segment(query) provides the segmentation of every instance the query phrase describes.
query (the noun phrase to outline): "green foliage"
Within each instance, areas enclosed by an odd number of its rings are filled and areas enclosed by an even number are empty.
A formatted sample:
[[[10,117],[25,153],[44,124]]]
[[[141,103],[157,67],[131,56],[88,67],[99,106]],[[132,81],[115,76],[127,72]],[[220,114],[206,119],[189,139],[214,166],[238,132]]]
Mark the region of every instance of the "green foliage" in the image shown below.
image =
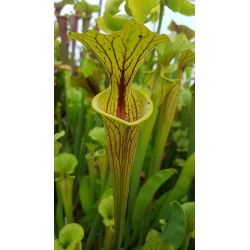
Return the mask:
[[[82,246],[81,241],[84,236],[84,231],[82,227],[78,224],[74,223],[70,223],[72,224],[68,224],[61,229],[59,233],[59,239],[55,239],[54,242],[54,250],[82,250]]]
[[[169,193],[166,199],[165,200],[163,205],[160,211],[154,224],[154,225],[158,225],[158,220],[162,218],[167,218],[170,212],[170,205],[172,201],[178,200],[184,197],[187,193],[190,188],[195,172],[195,157],[194,152],[187,160],[185,165],[182,170],[180,175],[174,187]]]
[[[56,133],[54,136],[54,154],[55,156],[59,154],[60,149],[62,145],[60,142],[58,142],[59,139],[65,135],[65,131],[63,129],[60,133]]]
[[[54,140],[58,140],[59,139],[65,135],[65,131],[63,130],[60,132],[55,134],[54,136]]]
[[[109,195],[109,196],[103,198],[100,202],[98,207],[98,211],[101,215],[103,218],[103,222],[106,227],[113,226],[114,224],[114,199],[113,195]]]
[[[181,246],[185,236],[186,228],[186,219],[184,211],[182,207],[178,202],[174,201],[170,205],[171,210],[169,220],[168,218],[167,222],[163,227],[162,233],[161,235],[163,239],[164,239],[174,247],[174,249],[178,249]]]
[[[89,133],[89,135],[93,140],[98,142],[102,147],[106,147],[107,143],[104,127],[96,127],[92,129]]]
[[[107,0],[105,5],[105,9],[112,15],[114,15],[118,13],[119,11],[120,13],[120,9],[119,8],[121,4],[124,1],[122,0]]]
[[[95,12],[99,12],[100,8],[98,5],[92,5],[85,1],[86,0],[82,0],[77,2],[76,2],[74,6],[74,8],[76,11],[78,16],[82,16],[84,13],[85,17],[91,17],[91,14]]]
[[[188,16],[194,16],[195,14],[195,5],[188,0],[165,0],[165,3],[172,11],[181,13],[182,14]]]
[[[171,176],[177,172],[175,169],[166,169],[158,172],[149,178],[147,181],[140,190],[140,191],[136,199],[133,211],[132,223],[132,227],[135,231],[139,230],[139,227],[144,219],[146,211],[156,192],[162,184],[168,180]]]
[[[128,5],[136,22],[139,23],[143,23],[146,21],[148,16],[153,8],[154,8],[159,4],[160,0],[145,0],[142,5],[140,0],[129,0],[128,3]],[[140,8],[137,7],[140,6]]]
[[[185,213],[186,221],[186,226],[187,224],[186,230],[185,237],[182,245],[180,249],[183,250],[187,250],[188,248],[189,242],[191,237],[193,237],[195,229],[195,203],[193,202],[187,202],[183,204],[182,207]]]
[[[65,153],[61,153],[55,157],[54,164],[54,171],[58,173],[60,173],[61,176],[69,175],[73,173],[75,168],[77,164],[77,160],[75,156],[73,154]]]
[[[195,5],[187,0],[147,0],[143,2],[136,0],[106,0],[104,9],[85,0],[55,2],[54,45],[55,74],[54,130],[55,214],[55,233],[54,250],[87,250],[193,250],[195,227],[194,177],[195,173],[195,80],[194,73],[195,51],[195,32],[185,25],[180,25],[172,20],[165,35],[160,33],[164,19],[166,9],[189,16],[194,15]],[[70,4],[74,11],[62,16],[61,11],[66,4]],[[72,38],[82,42],[83,47]],[[98,16],[94,21],[93,13]]]
[[[89,176],[85,176],[81,179],[79,191],[79,196],[80,200],[83,210],[87,213],[91,210],[93,206],[93,202],[92,197],[88,194],[90,194],[90,180]]]
[[[151,229],[148,234],[146,238],[146,240],[145,244],[142,249],[143,250],[175,250],[173,246],[165,241],[161,236],[161,234],[155,230]]]

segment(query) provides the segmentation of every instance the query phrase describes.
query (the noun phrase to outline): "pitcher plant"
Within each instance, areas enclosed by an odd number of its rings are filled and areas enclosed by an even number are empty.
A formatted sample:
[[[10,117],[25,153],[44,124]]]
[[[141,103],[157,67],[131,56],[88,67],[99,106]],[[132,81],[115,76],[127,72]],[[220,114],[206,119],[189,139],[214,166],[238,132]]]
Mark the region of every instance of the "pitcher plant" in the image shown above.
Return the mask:
[[[91,30],[81,34],[80,33],[68,32],[68,37],[76,40],[80,42],[89,49],[94,52],[106,68],[110,82],[110,86],[94,97],[92,101],[92,106],[95,111],[101,115],[105,129],[108,144],[107,146],[111,172],[114,197],[114,216],[115,220],[114,231],[114,240],[113,249],[117,250],[121,248],[123,237],[130,181],[137,144],[138,138],[139,127],[142,122],[149,118],[153,110],[153,103],[147,95],[136,87],[133,83],[134,76],[145,58],[159,43],[168,42],[169,38],[165,34],[159,35],[152,32],[142,24],[138,24],[134,22],[129,22],[120,31],[109,34],[102,34],[95,30]]]

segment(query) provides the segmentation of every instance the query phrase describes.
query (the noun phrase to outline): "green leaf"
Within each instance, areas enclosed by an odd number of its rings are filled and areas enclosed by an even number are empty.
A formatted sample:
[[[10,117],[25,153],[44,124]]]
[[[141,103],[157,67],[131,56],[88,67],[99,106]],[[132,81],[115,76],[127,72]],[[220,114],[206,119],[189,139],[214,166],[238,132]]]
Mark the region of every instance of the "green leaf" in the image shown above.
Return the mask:
[[[161,234],[155,230],[151,229],[147,235],[145,244],[144,245],[142,249],[143,250],[175,250],[173,246],[165,241],[161,236]]]
[[[194,16],[195,14],[195,4],[191,3],[191,2],[187,0],[185,1],[184,2],[180,11],[179,12],[184,15],[189,16]]]
[[[129,0],[128,3],[128,5],[136,22],[139,23],[143,24],[146,20],[152,9],[156,7],[160,2],[160,0],[144,0],[142,5],[142,3],[141,0]]]
[[[97,24],[99,28],[99,29],[108,34],[112,32],[113,31],[109,29],[106,24],[104,20],[103,16],[99,16],[96,20]]]
[[[179,12],[181,10],[183,3],[185,0],[169,0],[165,1],[167,2],[169,8],[175,12]]]
[[[150,168],[149,175],[151,175],[159,171],[161,163],[161,161],[165,146],[171,127],[178,101],[179,91],[179,84],[177,83],[173,83],[175,84],[172,84],[160,107],[159,106],[158,116],[154,128],[156,132],[153,141],[153,155]]]
[[[185,165],[185,161],[183,159],[179,158],[175,159],[174,163],[173,161],[174,165],[181,167],[184,167]]]
[[[80,183],[79,192],[80,201],[83,209],[84,210],[86,214],[87,213],[92,209],[93,205],[93,201],[90,194],[90,183],[89,176],[85,176],[81,179]]]
[[[64,248],[62,243],[57,239],[55,239],[54,242],[54,250],[65,250],[65,248]]]
[[[99,12],[100,8],[98,5],[92,5],[83,0],[82,1],[76,2],[74,6],[74,9],[78,12],[80,12],[80,16],[84,13],[85,13],[85,17],[86,16],[92,15],[90,14],[94,12]],[[79,16],[79,15],[77,12],[76,14]]]
[[[170,192],[170,193],[167,197],[160,211],[156,220],[155,221],[154,226],[157,226],[158,224],[159,219],[164,219],[169,216],[170,208],[170,203],[173,201],[178,200],[182,198],[186,195],[190,188],[195,172],[195,153],[193,153],[187,160],[176,183],[174,187]]]
[[[166,97],[166,96],[171,89],[176,83],[170,79],[168,79],[160,74],[158,68],[157,70],[149,72],[146,72],[145,77],[145,84],[147,84],[150,88],[152,91],[152,97],[151,97],[154,104],[154,109],[157,110],[158,108],[163,102]],[[176,69],[176,65],[172,66],[169,65],[168,68],[170,70],[174,70]]]
[[[110,188],[108,189],[103,193],[101,199],[102,197],[102,199],[107,197],[111,195],[113,195],[113,188]]]
[[[72,106],[76,104],[77,105],[81,100],[81,92],[78,90],[74,88],[69,88],[67,92],[67,97],[70,103],[69,102],[70,107],[72,104]]]
[[[165,69],[165,73],[171,73],[175,72],[178,68],[178,64],[176,63],[175,63],[168,65]]]
[[[61,132],[54,134],[54,156],[58,155],[60,151],[60,149],[62,145],[61,143],[56,140],[58,140],[63,136],[65,135],[65,131],[63,129]]]
[[[54,140],[58,140],[59,139],[65,135],[65,131],[63,129],[61,132],[54,134]]]
[[[195,5],[189,1],[187,0],[165,0],[165,3],[172,11],[181,13],[182,14],[188,16],[194,16],[195,14]]]
[[[89,8],[90,12],[99,12],[100,10],[100,6],[98,5],[90,5]]]
[[[83,1],[79,1],[74,4],[74,8],[75,10],[83,13],[86,12],[86,11],[88,7],[88,3],[86,1],[82,0]]]
[[[184,239],[186,230],[186,217],[183,209],[181,205],[176,201],[175,201],[170,204],[171,210],[170,217],[165,225],[164,224],[162,235],[161,233],[162,238],[172,245],[173,245],[174,249],[178,249],[181,245]]]
[[[153,205],[153,209],[151,210],[153,210],[152,214],[152,218],[156,218],[156,217],[158,214],[161,207],[163,206],[164,202],[167,198],[170,192],[171,191],[168,191],[166,192],[160,196],[157,200]],[[158,221],[162,220],[164,219],[161,219]]]
[[[107,143],[107,141],[104,127],[94,127],[91,131],[90,129],[89,135],[92,139],[98,142],[102,147],[106,147]]]
[[[189,242],[191,237],[192,237],[195,230],[195,202],[187,202],[183,204],[182,203],[182,207],[185,213],[186,217],[186,223],[187,225],[185,237],[184,241],[180,249],[181,250],[187,250],[188,248]]]
[[[195,150],[195,97],[193,94],[192,99],[192,101],[190,109],[190,113],[191,113],[189,122],[188,135],[188,156],[192,154]]]
[[[194,43],[190,42],[187,38],[185,34],[181,33],[177,35],[176,34],[175,32],[174,32],[170,34],[169,37],[171,40],[171,42],[163,44],[159,44],[157,47],[157,50],[159,54],[159,60],[160,64],[166,67],[166,66],[170,64],[171,60],[176,56],[185,51],[190,49],[190,50],[194,48]]]
[[[153,197],[156,192],[161,186],[161,185],[174,175],[174,174],[178,172],[174,169],[166,169],[162,170],[150,177],[142,187],[136,199],[134,206],[132,220],[132,227],[135,231],[139,230],[140,225],[144,219],[145,214],[148,207],[153,198]]]
[[[105,11],[107,11],[112,15],[114,15],[118,13],[119,11],[120,13],[120,9],[119,8],[121,4],[124,0],[106,0],[105,7]]]
[[[67,224],[67,225],[63,227],[59,233],[59,240],[62,246],[67,247],[62,249],[73,250],[74,250],[76,246],[77,243],[81,242],[84,236],[84,231],[81,225],[74,223],[70,223],[72,224]],[[56,246],[57,245],[60,246],[60,245],[57,240]]]
[[[109,12],[104,12],[103,17],[104,20],[108,28],[113,31],[118,31],[122,29],[130,20],[131,22],[131,17],[125,14],[120,14],[113,16],[108,13]]]
[[[97,145],[92,143],[88,143],[86,142],[85,144],[87,148],[89,153],[91,154],[87,156],[86,154],[87,158],[85,159],[89,158],[94,157],[95,149],[97,146]]]
[[[108,188],[110,184],[108,180],[106,179],[109,177],[108,174],[108,154],[105,148],[103,148],[101,149],[96,151],[95,154],[97,158],[99,167],[99,174],[100,178],[101,194],[107,188]]]
[[[181,53],[181,55],[178,62],[179,64],[179,70],[183,71],[185,68],[186,67],[190,65],[194,64],[195,58],[195,53],[190,49],[188,50],[187,50]]]
[[[87,78],[88,77],[92,75],[93,75],[94,72],[96,67],[97,67],[98,62],[97,62],[94,60],[86,56],[83,61],[83,63],[80,68],[81,73],[82,71],[83,76]]]
[[[147,21],[149,21],[153,23],[156,23],[158,21],[160,13],[160,4],[157,5],[152,9],[149,16],[148,17]]]
[[[124,8],[125,12],[130,16],[132,16],[132,12],[130,8],[129,9],[128,0],[126,0],[126,2]]]
[[[98,211],[101,215],[103,218],[103,222],[106,227],[113,226],[114,224],[114,199],[113,195],[109,195],[101,200],[98,207]]]
[[[74,170],[78,163],[76,157],[72,154],[66,153],[62,153],[54,157],[54,171],[63,174],[71,174],[75,171]]]
[[[55,140],[54,143],[54,156],[58,155],[60,151],[60,149],[62,145],[61,143]]]
[[[192,100],[192,94],[190,90],[190,89],[183,88],[181,92],[180,93],[180,99],[179,106],[180,104],[180,109],[185,106],[190,107]]]
[[[81,224],[84,226],[89,226],[89,224],[93,223],[93,221],[97,218],[95,217],[99,216],[96,204],[94,205],[96,206],[92,207],[92,209],[90,211],[85,214],[81,221]]]
[[[74,87],[79,88],[83,88],[87,91],[88,95],[89,98],[91,99],[97,94],[100,92],[99,85],[98,87],[96,83],[97,79],[95,77],[97,72],[99,73],[97,69],[98,68],[95,68],[92,74],[87,78],[85,77],[81,74],[75,77],[76,76],[71,76],[71,86]],[[87,101],[86,99],[85,101]]]

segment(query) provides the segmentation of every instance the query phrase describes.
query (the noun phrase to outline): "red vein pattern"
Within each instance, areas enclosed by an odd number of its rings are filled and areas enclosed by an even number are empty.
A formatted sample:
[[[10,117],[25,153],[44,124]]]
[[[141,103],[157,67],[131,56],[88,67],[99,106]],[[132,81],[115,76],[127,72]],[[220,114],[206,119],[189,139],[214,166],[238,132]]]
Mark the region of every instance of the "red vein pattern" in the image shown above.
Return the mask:
[[[131,22],[126,24],[122,30],[108,35],[101,34],[94,30],[87,31],[83,34],[75,33],[69,33],[69,37],[78,40],[95,53],[106,68],[108,72],[111,84],[109,93],[105,102],[103,103],[102,108],[106,113],[113,115],[125,121],[130,122],[140,118],[140,109],[136,108],[136,100],[131,91],[131,87],[135,74],[145,58],[157,44],[164,42],[168,42],[169,38],[165,35],[159,35],[152,32],[143,25]]]
[[[166,35],[158,35],[150,31],[143,25],[130,22],[124,26],[122,30],[108,35],[101,34],[94,30],[88,31],[83,34],[69,32],[69,37],[78,40],[95,53],[107,69],[110,80],[110,87],[97,95],[92,102],[92,106],[102,117],[106,133],[108,144],[108,152],[114,192],[115,224],[115,230],[114,245],[116,250],[120,249],[124,228],[131,173],[135,155],[138,137],[139,125],[142,121],[148,118],[152,112],[152,103],[146,95],[132,86],[133,79],[137,71],[144,59],[157,44],[170,41]]]
[[[132,170],[133,163],[135,156],[136,148],[138,139],[139,125],[133,126],[127,126],[118,122],[118,121],[103,117],[104,124],[106,133],[109,151],[109,155],[112,178],[113,185],[114,189],[114,207],[115,211],[119,211],[119,213],[115,213],[115,231],[118,235],[123,233],[123,229],[120,225],[124,225],[126,213],[127,202],[129,190],[130,181]]]

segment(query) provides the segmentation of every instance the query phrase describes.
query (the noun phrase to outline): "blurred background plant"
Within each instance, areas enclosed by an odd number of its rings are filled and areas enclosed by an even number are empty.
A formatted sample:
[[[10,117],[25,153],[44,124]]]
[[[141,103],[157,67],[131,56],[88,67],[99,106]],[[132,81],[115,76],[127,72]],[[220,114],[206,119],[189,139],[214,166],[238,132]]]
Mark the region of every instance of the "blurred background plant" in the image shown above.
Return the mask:
[[[71,249],[112,249],[114,226],[113,199],[105,133],[101,118],[90,106],[92,98],[110,84],[104,67],[92,52],[74,40],[68,40],[67,31],[84,32],[92,28],[107,34],[121,30],[124,25],[131,21],[147,25],[151,30],[160,33],[165,16],[164,13],[168,10],[187,16],[195,16],[195,5],[187,0],[148,0],[143,2],[136,0],[108,0],[95,5],[85,1],[66,0],[54,3],[55,12],[54,33],[54,105],[55,151],[55,237],[59,238],[59,233],[66,224],[77,223],[84,229],[84,236],[81,242]],[[195,31],[184,25],[178,25],[173,19],[166,28],[170,42],[160,45],[147,57],[135,76],[134,83],[151,97],[154,104],[154,110],[151,118],[140,127],[139,138],[131,182],[123,245],[123,249],[194,249],[194,190],[195,112],[194,45]],[[65,6],[71,6],[72,13],[61,14]]]

